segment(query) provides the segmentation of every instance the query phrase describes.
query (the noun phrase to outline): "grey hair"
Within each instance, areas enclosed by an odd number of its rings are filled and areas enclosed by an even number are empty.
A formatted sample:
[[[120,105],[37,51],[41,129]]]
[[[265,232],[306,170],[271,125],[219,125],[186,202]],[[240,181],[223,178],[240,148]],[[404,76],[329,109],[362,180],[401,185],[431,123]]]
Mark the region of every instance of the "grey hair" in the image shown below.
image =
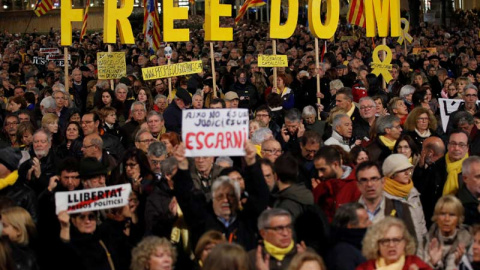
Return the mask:
[[[339,113],[341,114],[336,114],[333,119],[332,126],[333,129],[337,129],[335,128],[341,124],[341,120],[344,118],[351,118],[346,114],[345,114]]]
[[[359,103],[359,104],[363,102],[364,101],[369,101],[373,104],[374,108],[376,108],[376,104],[373,98],[368,96],[367,96],[360,98]]]
[[[147,120],[148,121],[151,117],[156,116],[158,116],[160,119],[160,121],[164,121],[163,115],[156,112],[156,111],[153,110],[149,112],[146,118]]]
[[[230,157],[226,156],[221,156],[216,159],[215,164],[217,164],[217,165],[222,162],[224,162],[228,163],[229,167],[232,167],[233,165],[233,161]]]
[[[164,143],[162,142],[156,141],[152,143],[151,143],[148,148],[148,155],[153,156],[158,158],[167,154],[167,149]]]
[[[353,202],[351,203],[343,204],[336,210],[335,215],[332,222],[332,226],[334,227],[343,228],[347,228],[348,225],[358,225],[359,221],[356,210],[361,209],[365,209],[365,207],[361,204],[357,202]]]
[[[64,97],[65,99],[66,97],[66,92],[59,90],[57,90],[52,93],[52,97],[55,97],[56,94],[61,93]]]
[[[134,106],[139,105],[141,105],[146,113],[146,107],[144,103],[140,101],[136,101],[134,102],[133,102],[130,108],[131,113],[132,112],[134,108]]]
[[[480,157],[474,155],[467,158],[467,159],[463,161],[462,166],[462,173],[465,174],[469,174],[472,164],[476,163],[480,163]]]
[[[172,175],[174,170],[178,165],[178,162],[175,157],[172,156],[162,161],[161,162],[161,166],[160,168],[162,175]]]
[[[101,137],[94,137],[96,138],[92,138],[90,142],[92,143],[90,144],[97,146],[100,150],[103,149],[103,141]]]
[[[304,118],[310,116],[316,116],[317,114],[317,113],[313,106],[309,105],[305,107],[304,108],[302,112],[302,117]]]
[[[53,85],[52,88],[57,87],[58,87],[58,90],[63,92],[65,93],[66,91],[65,86],[61,83],[57,83]]]
[[[397,116],[393,115],[385,115],[387,116],[380,117],[376,120],[375,129],[377,133],[378,134],[382,135],[385,134],[385,129],[394,127],[393,126],[393,122],[400,122],[400,120]]]
[[[96,83],[96,87],[102,89],[108,89],[110,86],[108,81],[106,80],[100,80]]]
[[[158,100],[163,99],[167,99],[167,97],[166,96],[161,94],[158,94],[156,95],[154,101],[155,99],[155,103],[159,102],[158,101]]]
[[[115,88],[115,95],[119,89],[123,89],[127,91],[128,94],[128,87],[127,85],[123,83],[119,83]]]
[[[399,96],[400,98],[404,98],[406,96],[410,94],[413,94],[415,90],[415,87],[411,85],[406,85],[402,87],[400,91]]]
[[[288,110],[285,115],[284,119],[293,122],[300,122],[302,119],[301,114],[299,110],[295,108]]]
[[[464,87],[464,91],[466,91],[468,89],[472,89],[476,91],[478,94],[478,89],[475,85],[471,84],[469,84]]]
[[[291,220],[291,214],[287,211],[283,209],[279,208],[270,208],[272,209],[267,209],[262,212],[258,218],[257,224],[258,230],[263,230],[268,227],[270,226],[270,222],[273,217],[282,216],[286,216],[290,218]]]
[[[338,90],[344,87],[344,86],[341,80],[337,79],[336,79],[330,82],[330,89],[333,89]]]
[[[266,128],[260,128],[253,133],[252,136],[251,140],[253,144],[258,145],[259,145],[268,138],[266,137],[273,136],[272,131],[268,128],[264,127]]]
[[[46,135],[47,137],[47,139],[50,145],[52,141],[52,138],[51,133],[46,130],[42,128],[37,130],[36,130],[33,135],[32,137],[35,137],[37,134],[42,133]]]
[[[216,197],[215,196],[216,191],[221,187],[225,187],[228,186],[232,188],[233,188],[237,200],[240,200],[240,196],[241,192],[240,186],[238,182],[231,179],[227,176],[221,176],[217,178],[216,178],[213,183],[211,187],[211,191],[212,197]]]
[[[143,129],[139,130],[136,134],[135,138],[135,142],[139,142],[140,140],[140,136],[145,133],[149,133],[152,134],[146,129]]]

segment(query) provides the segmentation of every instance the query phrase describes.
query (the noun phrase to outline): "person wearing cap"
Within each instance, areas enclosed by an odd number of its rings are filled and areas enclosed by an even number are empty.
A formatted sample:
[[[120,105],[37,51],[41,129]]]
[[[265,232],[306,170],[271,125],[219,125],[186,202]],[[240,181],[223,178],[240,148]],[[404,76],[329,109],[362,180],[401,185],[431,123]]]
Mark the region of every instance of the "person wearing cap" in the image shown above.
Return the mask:
[[[415,230],[416,236],[420,247],[422,242],[423,236],[427,234],[427,229],[422,204],[420,198],[420,194],[414,186],[412,179],[413,166],[405,155],[401,154],[393,154],[386,158],[383,164],[382,169],[384,173],[385,179],[384,191],[387,198],[394,199],[402,202],[408,204]]]
[[[232,91],[230,91],[226,93],[224,99],[226,104],[226,108],[238,108],[239,100],[238,94]]]
[[[108,173],[108,168],[95,158],[88,157],[84,158],[80,161],[79,168],[79,175],[83,185],[84,189],[89,189],[93,188],[106,187],[106,177]]]
[[[207,75],[205,80],[204,78],[203,83],[203,89],[202,87],[204,102],[204,107],[206,108],[210,108],[210,105],[213,99],[215,98],[213,94],[213,78],[209,75]],[[224,98],[224,94],[222,93],[221,89],[219,89],[217,84],[217,97],[218,97],[222,99]]]
[[[182,111],[190,106],[192,102],[192,99],[190,95],[185,89],[179,88],[176,93],[174,100],[169,105],[163,114],[165,123],[166,131],[168,132],[172,131],[181,134],[182,120]]]
[[[37,220],[37,200],[35,192],[25,184],[25,179],[19,176],[18,166],[19,168],[19,162],[22,157],[20,150],[11,147],[0,149],[0,196],[9,198],[17,204],[27,210],[35,221]]]

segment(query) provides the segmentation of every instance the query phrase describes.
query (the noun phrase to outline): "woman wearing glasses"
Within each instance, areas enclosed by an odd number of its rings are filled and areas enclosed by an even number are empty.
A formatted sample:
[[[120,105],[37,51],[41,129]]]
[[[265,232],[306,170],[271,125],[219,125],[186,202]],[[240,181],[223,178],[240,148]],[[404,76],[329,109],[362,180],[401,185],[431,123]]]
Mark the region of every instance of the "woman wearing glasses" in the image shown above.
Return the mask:
[[[368,229],[363,242],[362,254],[366,257],[368,261],[358,266],[356,270],[370,270],[374,269],[397,270],[403,269],[404,270],[414,269],[423,270],[431,270],[431,267],[415,255],[415,242],[413,238],[407,230],[405,225],[402,220],[391,217],[386,217]]]
[[[467,249],[472,243],[472,237],[468,229],[462,226],[464,218],[464,209],[461,202],[455,197],[451,195],[447,195],[440,198],[435,206],[434,214],[432,219],[434,222],[425,238],[424,245],[420,249],[418,253],[429,265],[436,269],[449,270],[457,269],[462,257]]]
[[[429,137],[436,135],[437,121],[431,110],[421,107],[417,107],[411,111],[406,120],[404,124],[404,128],[407,134],[414,140],[417,145],[418,149],[422,149],[422,145],[424,140]]]

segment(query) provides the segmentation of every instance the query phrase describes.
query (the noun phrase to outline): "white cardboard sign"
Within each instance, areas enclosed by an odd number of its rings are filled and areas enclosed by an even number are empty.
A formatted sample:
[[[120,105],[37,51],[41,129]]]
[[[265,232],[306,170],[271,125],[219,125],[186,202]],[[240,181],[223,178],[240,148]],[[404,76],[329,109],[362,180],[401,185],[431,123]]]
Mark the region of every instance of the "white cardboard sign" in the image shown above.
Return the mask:
[[[207,156],[245,156],[244,145],[248,138],[249,115],[247,109],[201,109],[199,110],[183,110],[182,115],[182,137],[186,150],[186,156],[190,157]]]
[[[64,192],[55,192],[56,213],[66,210],[69,214],[106,209],[124,206],[128,204],[128,198],[131,192],[131,184],[123,184],[119,185],[111,186],[106,187]]]
[[[447,127],[449,120],[450,115],[454,112],[457,111],[460,106],[460,105],[464,104],[464,100],[460,99],[445,99],[441,98],[437,100],[439,101],[440,113],[442,125],[444,132],[446,132]],[[480,104],[480,99],[478,102],[477,100],[477,105]]]

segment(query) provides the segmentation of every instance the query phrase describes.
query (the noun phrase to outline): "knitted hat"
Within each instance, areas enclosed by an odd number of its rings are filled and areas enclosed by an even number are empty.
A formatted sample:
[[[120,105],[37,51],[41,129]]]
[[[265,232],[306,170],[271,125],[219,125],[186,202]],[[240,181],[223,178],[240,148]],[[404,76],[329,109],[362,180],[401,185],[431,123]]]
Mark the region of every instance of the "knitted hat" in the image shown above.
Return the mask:
[[[3,164],[8,170],[13,171],[18,169],[19,163],[22,157],[20,150],[12,148],[13,147],[5,147],[7,148],[0,149],[0,164]]]
[[[99,175],[107,175],[108,173],[108,168],[106,167],[100,162],[95,158],[85,158],[80,161],[79,170],[79,174],[81,179],[89,179]]]
[[[383,164],[382,169],[385,176],[389,177],[393,176],[396,172],[402,171],[413,167],[413,165],[411,164],[406,156],[402,154],[392,154],[386,158]]]

